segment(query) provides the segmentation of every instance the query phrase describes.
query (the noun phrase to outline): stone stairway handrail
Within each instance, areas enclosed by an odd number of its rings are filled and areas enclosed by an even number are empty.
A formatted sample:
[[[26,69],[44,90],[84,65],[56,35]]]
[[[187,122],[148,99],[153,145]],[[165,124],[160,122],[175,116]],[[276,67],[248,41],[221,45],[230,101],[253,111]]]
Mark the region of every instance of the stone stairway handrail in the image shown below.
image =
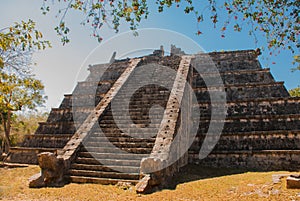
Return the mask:
[[[182,56],[182,57],[170,95],[163,117],[163,121],[161,122],[155,142],[155,144],[149,157],[143,158],[141,162],[140,173],[142,178],[136,187],[137,192],[144,192],[153,185],[158,185],[163,184],[164,179],[170,176],[175,172],[172,171],[179,168],[171,168],[171,166],[176,165],[176,163],[170,164],[169,167],[165,166],[169,161],[171,157],[172,153],[171,145],[175,137],[176,133],[176,126],[178,118],[180,114],[180,108],[182,100],[184,93],[186,81],[188,80],[189,68],[191,62],[192,56]],[[176,105],[173,101],[177,101]]]

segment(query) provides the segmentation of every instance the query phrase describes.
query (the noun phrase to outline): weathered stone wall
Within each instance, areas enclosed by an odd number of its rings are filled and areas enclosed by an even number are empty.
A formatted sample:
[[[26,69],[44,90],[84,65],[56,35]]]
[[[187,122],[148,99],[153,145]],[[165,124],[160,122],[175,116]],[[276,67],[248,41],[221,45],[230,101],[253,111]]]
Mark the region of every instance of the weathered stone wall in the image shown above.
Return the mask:
[[[227,101],[232,101],[241,100],[249,98],[252,99],[256,98],[275,97],[288,97],[289,95],[282,82],[277,82],[279,83],[265,84],[255,84],[233,85],[224,85],[225,88]],[[201,87],[203,88],[194,88],[195,93],[200,102],[206,102],[210,100],[209,92],[208,91],[206,87]],[[213,87],[210,91],[214,91]]]
[[[281,98],[275,99],[270,98],[262,100],[255,99],[243,101],[231,102],[227,104],[228,109],[227,114],[228,112],[228,116],[239,116],[246,115],[244,116],[255,115],[278,115],[299,114],[300,108],[300,98],[283,98],[279,97]]]
[[[247,132],[256,131],[260,131],[293,130],[300,130],[300,115],[294,114],[296,115],[276,115],[270,116],[266,115],[264,116],[260,116],[228,117],[224,120],[225,122],[223,129],[223,133]],[[206,119],[202,119],[199,124],[198,134],[206,133],[208,128],[211,121],[218,122],[218,120],[212,120],[208,118]]]
[[[51,152],[55,154],[57,154],[57,149],[55,148],[36,148],[22,147],[18,147],[16,148],[12,148],[10,149],[10,153],[6,161],[7,162],[30,164],[37,164],[38,162],[37,156],[39,153],[46,152]]]
[[[227,109],[227,117],[244,117],[262,115],[286,115],[299,114],[300,108],[300,98],[295,97],[293,98],[290,97],[286,98],[278,97],[280,98],[275,98],[251,99],[241,100],[230,102],[228,101],[226,105]],[[207,102],[203,102],[196,105],[192,106],[196,108],[198,107],[200,111],[200,117],[205,118],[209,118],[211,115],[211,108],[216,105],[217,107],[219,103],[212,104]]]
[[[261,66],[257,58],[257,57],[260,53],[257,51],[250,50],[246,51],[233,51],[219,52],[215,52],[209,53],[209,55],[216,66],[221,73],[227,71],[231,71],[252,70],[257,70],[261,69]]]
[[[282,82],[275,82],[268,69],[262,69],[257,59],[258,52],[254,51],[240,51],[236,52],[212,53],[210,55],[219,70],[224,83],[227,99],[227,116],[225,120],[212,119],[211,114],[212,107],[217,105],[210,105],[210,100],[209,93],[202,78],[199,74],[194,73],[193,78],[193,85],[198,101],[199,105],[193,105],[200,108],[200,120],[198,133],[189,151],[189,161],[203,165],[219,167],[240,167],[254,169],[300,169],[299,162],[295,161],[299,159],[300,141],[300,99],[290,97]],[[199,160],[199,152],[211,122],[224,122],[222,134],[211,154],[203,160]],[[208,72],[202,75],[214,79],[217,74]],[[211,139],[217,140],[219,136],[212,136]]]
[[[300,135],[298,131],[257,131],[253,132],[244,132],[228,134],[222,134],[218,142],[214,148],[214,151],[228,151],[251,150],[300,150]],[[197,136],[194,141],[189,151],[189,152],[194,154],[199,153],[201,147],[205,136],[203,135],[201,136]],[[213,136],[209,138],[214,138]]]
[[[300,163],[300,150],[263,150],[259,151],[242,151],[234,152],[226,151],[220,152],[222,151],[212,153],[206,158],[200,161],[198,154],[189,154],[189,162],[205,166],[212,167],[238,168],[244,168],[250,170],[262,170],[266,171],[275,170],[282,170],[299,171]]]
[[[76,127],[73,122],[65,121],[61,121],[59,122],[40,122],[39,125],[38,129],[36,130],[36,134],[72,134],[76,131]]]
[[[72,134],[70,135],[42,135],[37,134],[33,135],[26,135],[21,145],[19,146],[24,147],[35,147],[40,148],[38,147],[49,148],[63,148],[72,136]]]
[[[236,84],[236,85],[248,83],[265,83],[263,84],[269,83],[273,83],[274,79],[269,70],[270,69],[258,69],[260,70],[254,69],[256,70],[251,70],[231,71],[226,71],[222,73],[218,74],[214,73],[205,73],[200,75],[200,74],[195,71],[194,70],[193,81],[193,87],[205,87],[206,85],[202,77],[206,76],[204,77],[207,79],[213,80],[220,76],[223,81],[224,85],[231,85]]]

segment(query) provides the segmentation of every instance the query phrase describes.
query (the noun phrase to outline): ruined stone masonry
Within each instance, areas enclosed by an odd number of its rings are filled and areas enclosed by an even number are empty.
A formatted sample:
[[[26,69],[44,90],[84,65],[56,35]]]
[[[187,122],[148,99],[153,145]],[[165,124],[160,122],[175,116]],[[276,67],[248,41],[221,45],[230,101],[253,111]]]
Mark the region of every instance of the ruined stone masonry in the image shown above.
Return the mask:
[[[189,163],[215,167],[228,167],[264,170],[300,170],[300,98],[291,98],[282,82],[276,82],[268,69],[263,69],[258,60],[259,51],[250,50],[206,53],[212,60],[219,72],[215,73],[207,69],[201,73],[195,70],[198,55],[185,55],[181,49],[172,46],[171,56],[165,56],[162,48],[147,56],[122,60],[113,59],[111,64],[93,65],[89,67],[90,73],[86,80],[77,84],[73,93],[65,96],[59,108],[52,109],[46,122],[42,122],[34,135],[28,135],[20,146],[12,148],[8,160],[11,162],[39,164],[44,171],[32,179],[31,187],[56,186],[63,182],[114,184],[121,182],[129,182],[137,185],[137,192],[144,192],[153,187],[162,185],[183,166]],[[212,111],[220,103],[211,101],[211,94],[219,90],[221,83],[226,94],[226,119],[213,118]],[[211,153],[203,159],[199,159],[199,153],[205,140],[218,141]],[[154,82],[137,89],[131,87],[139,80],[143,85],[143,66],[147,66]],[[220,139],[215,135],[207,135],[211,122],[224,124]],[[186,120],[198,125],[196,136],[191,137],[189,127],[184,127]],[[220,75],[224,83],[217,82],[212,86],[208,87],[203,77],[213,80]],[[165,87],[155,84],[156,73],[166,77],[163,82]],[[126,117],[126,108],[117,102],[129,99],[129,121]],[[193,109],[199,109],[200,115],[196,117],[189,114]],[[171,76],[162,68],[172,68],[176,73]],[[196,103],[189,101],[192,93],[197,97]],[[191,85],[192,91],[188,92],[186,82]],[[191,110],[185,111],[181,109],[184,104]],[[163,66],[160,70],[155,69],[155,65]],[[105,65],[109,65],[104,73],[102,69]],[[178,143],[174,144],[174,139],[178,137]],[[206,63],[200,65],[205,69]],[[176,156],[178,160],[171,162]],[[48,163],[48,169],[43,166]]]

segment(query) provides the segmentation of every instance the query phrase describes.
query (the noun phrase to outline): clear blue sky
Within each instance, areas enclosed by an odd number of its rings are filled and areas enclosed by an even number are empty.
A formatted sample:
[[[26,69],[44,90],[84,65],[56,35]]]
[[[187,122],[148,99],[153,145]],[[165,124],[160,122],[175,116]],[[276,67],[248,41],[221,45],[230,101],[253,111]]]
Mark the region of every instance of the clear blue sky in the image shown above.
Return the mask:
[[[10,0],[8,1],[1,1],[0,5],[0,15],[1,19],[0,24],[1,28],[8,26],[17,21],[31,19],[37,22],[37,27],[44,35],[45,39],[50,40],[53,46],[53,48],[42,51],[35,54],[34,60],[37,64],[35,71],[37,78],[42,80],[45,86],[45,92],[48,97],[47,108],[58,107],[64,95],[62,94],[71,93],[78,80],[78,72],[80,72],[80,68],[88,54],[99,45],[95,38],[91,37],[90,27],[79,25],[83,19],[83,15],[78,12],[70,12],[67,17],[67,21],[71,30],[70,38],[72,42],[64,46],[60,43],[60,39],[55,33],[54,28],[57,24],[59,20],[55,16],[58,11],[54,9],[59,4],[55,4],[52,12],[45,16],[41,14],[40,8],[42,4],[42,0]],[[204,35],[196,36],[197,26],[194,15],[188,15],[184,14],[182,8],[174,8],[167,10],[163,13],[157,13],[154,5],[150,5],[150,15],[148,19],[142,22],[140,28],[162,28],[178,32],[190,38],[196,42],[207,52],[222,50],[254,49],[258,47],[254,42],[253,37],[249,36],[247,30],[240,33],[227,30],[225,38],[221,38],[220,30],[222,26],[220,23],[216,30],[208,20],[199,25]],[[292,66],[292,54],[288,51],[281,51],[280,55],[273,57],[268,60],[262,57],[268,57],[268,53],[264,51],[260,59],[263,67],[269,67],[274,77],[277,81],[285,81],[285,85],[288,89],[296,87],[300,84],[299,80],[300,72],[291,73],[290,69]],[[113,30],[106,27],[103,30],[103,42],[116,35]],[[258,45],[265,45],[263,37],[257,36],[260,42]],[[127,26],[122,26],[120,32],[128,31]]]

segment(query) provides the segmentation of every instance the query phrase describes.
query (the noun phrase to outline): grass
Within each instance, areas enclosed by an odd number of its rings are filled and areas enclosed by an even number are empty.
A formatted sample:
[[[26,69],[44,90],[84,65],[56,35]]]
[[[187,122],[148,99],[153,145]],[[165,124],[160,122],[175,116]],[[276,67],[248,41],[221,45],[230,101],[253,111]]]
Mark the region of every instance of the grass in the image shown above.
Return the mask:
[[[90,201],[97,200],[156,200],[154,201],[167,200],[228,200],[232,201],[237,200],[291,200],[300,200],[300,191],[287,189],[284,181],[277,184],[272,184],[272,175],[290,173],[285,171],[275,172],[246,172],[242,170],[219,169],[205,168],[190,165],[184,169],[176,178],[171,181],[171,186],[167,189],[162,190],[148,195],[139,195],[135,193],[134,187],[124,190],[117,186],[92,184],[70,184],[60,188],[52,188],[30,189],[28,186],[28,178],[39,171],[39,166],[31,166],[24,168],[0,168],[0,200],[10,201],[8,200],[41,201],[47,201],[58,200],[69,201],[78,200],[82,201],[86,200]]]

